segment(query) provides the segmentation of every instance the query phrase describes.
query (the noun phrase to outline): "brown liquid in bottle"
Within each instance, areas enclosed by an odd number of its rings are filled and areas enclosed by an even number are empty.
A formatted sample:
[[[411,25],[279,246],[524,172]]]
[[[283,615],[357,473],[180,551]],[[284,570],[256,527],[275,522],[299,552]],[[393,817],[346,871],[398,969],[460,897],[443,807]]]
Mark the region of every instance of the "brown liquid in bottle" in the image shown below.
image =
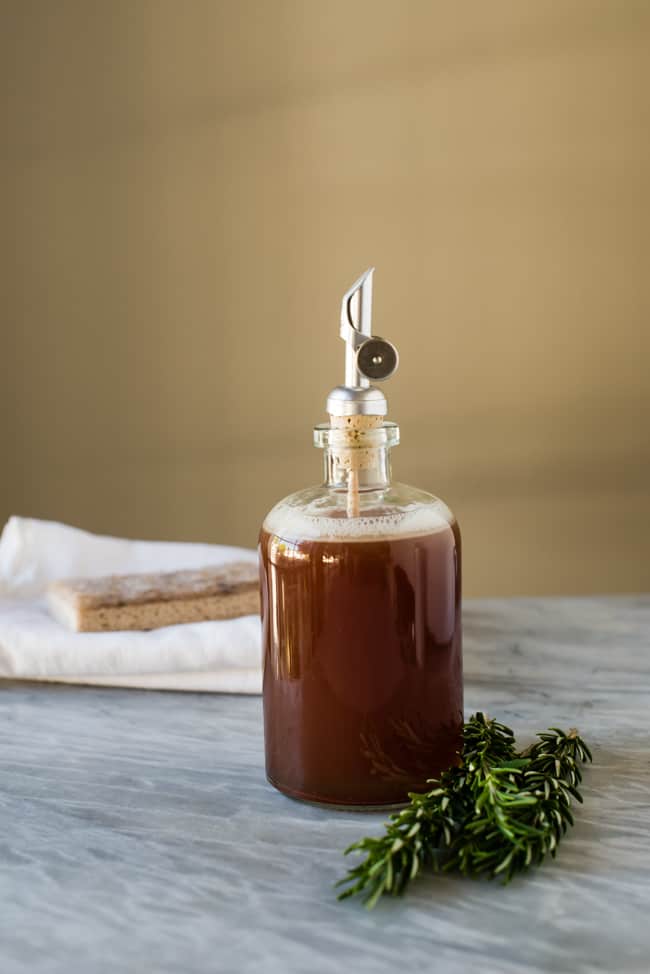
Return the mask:
[[[371,806],[404,802],[409,792],[426,790],[426,781],[454,763],[460,746],[463,718],[460,603],[460,536],[456,522],[429,534],[373,540],[285,540],[263,529],[260,538],[264,661],[264,708],[267,774],[272,784],[293,797],[338,805]]]

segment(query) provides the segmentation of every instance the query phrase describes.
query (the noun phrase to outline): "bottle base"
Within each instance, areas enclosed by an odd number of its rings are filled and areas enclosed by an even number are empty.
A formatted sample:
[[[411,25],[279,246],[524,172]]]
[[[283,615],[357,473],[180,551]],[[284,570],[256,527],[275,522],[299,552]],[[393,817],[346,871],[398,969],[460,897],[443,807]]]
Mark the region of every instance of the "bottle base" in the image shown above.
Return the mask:
[[[313,806],[333,811],[337,811],[369,813],[385,812],[402,809],[410,803],[407,795],[403,800],[372,803],[344,802],[335,800],[329,801],[299,790],[289,789],[280,785],[267,774],[267,780],[274,788],[288,798]]]

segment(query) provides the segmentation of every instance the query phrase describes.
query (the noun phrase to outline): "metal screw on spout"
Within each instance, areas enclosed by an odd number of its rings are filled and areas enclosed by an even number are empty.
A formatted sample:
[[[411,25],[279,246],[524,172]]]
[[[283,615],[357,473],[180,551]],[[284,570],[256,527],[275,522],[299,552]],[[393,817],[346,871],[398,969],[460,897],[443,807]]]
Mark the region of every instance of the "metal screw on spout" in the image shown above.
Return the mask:
[[[356,353],[356,367],[363,377],[377,381],[384,381],[394,374],[398,366],[398,354],[396,349],[390,342],[378,337],[372,337],[360,345]]]

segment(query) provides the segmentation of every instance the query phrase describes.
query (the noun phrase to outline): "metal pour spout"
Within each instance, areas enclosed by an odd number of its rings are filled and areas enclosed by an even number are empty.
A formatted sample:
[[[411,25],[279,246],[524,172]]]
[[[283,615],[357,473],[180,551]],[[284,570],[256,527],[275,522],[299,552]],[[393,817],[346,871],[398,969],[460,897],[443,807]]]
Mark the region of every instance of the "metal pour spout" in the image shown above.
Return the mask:
[[[345,342],[345,385],[337,387],[331,392],[327,402],[327,411],[334,416],[369,415],[385,415],[387,411],[387,402],[382,392],[371,385],[371,381],[383,381],[393,375],[398,366],[399,359],[397,351],[393,344],[377,336],[372,337],[372,297],[374,268],[369,268],[345,293],[342,300],[340,322],[340,336]]]

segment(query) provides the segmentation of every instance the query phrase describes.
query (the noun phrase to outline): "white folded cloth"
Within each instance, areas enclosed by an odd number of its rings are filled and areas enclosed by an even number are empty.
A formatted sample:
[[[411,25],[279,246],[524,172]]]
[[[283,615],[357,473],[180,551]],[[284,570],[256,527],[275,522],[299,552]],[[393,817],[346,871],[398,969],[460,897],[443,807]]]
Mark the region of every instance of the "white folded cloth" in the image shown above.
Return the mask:
[[[198,568],[236,560],[256,562],[256,552],[244,548],[190,543],[138,541],[94,535],[67,525],[40,520],[11,517],[0,536],[0,678],[22,679],[160,689],[245,693],[261,692],[261,640],[259,616],[176,625],[145,632],[78,633],[69,631],[49,615],[44,597],[48,581],[69,577],[91,577],[115,573],[154,572]]]

